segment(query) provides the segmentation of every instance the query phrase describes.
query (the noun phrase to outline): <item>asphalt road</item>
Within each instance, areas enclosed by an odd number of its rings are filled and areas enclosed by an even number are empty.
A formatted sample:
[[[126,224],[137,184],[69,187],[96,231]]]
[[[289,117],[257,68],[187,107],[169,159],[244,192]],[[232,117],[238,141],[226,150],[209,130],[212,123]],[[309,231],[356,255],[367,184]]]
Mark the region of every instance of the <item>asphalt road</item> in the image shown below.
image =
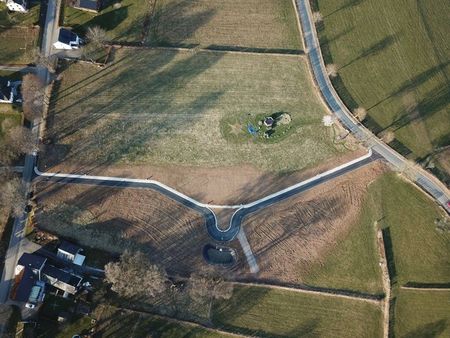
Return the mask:
[[[391,148],[376,137],[366,128],[356,120],[338,96],[327,75],[320,48],[315,27],[313,23],[309,0],[296,0],[298,13],[303,33],[305,44],[311,67],[313,71],[315,79],[324,99],[329,107],[345,127],[358,139],[364,142],[398,170],[403,172],[407,172],[414,182],[437,201],[449,214],[450,208],[447,204],[450,199],[450,193],[445,186],[425,170],[413,165],[405,158]]]
[[[25,244],[23,240],[25,233],[25,227],[28,214],[24,211],[21,216],[16,217],[14,221],[12,234],[6,255],[4,267],[0,284],[0,302],[4,303],[8,301],[9,293],[14,276],[14,271],[16,263],[19,257],[24,251]],[[41,49],[45,56],[49,56],[51,52],[51,48],[53,40],[54,33],[57,29],[58,25],[57,18],[57,5],[62,0],[49,0],[47,6],[47,12]],[[31,182],[34,176],[34,170],[36,159],[35,154],[26,154],[22,175],[22,181],[27,195],[30,190]],[[33,135],[36,139],[36,143],[38,143],[38,139],[40,123],[40,119],[36,119],[33,123],[32,130]],[[49,74],[46,68],[39,67],[33,69],[44,79],[48,82]]]

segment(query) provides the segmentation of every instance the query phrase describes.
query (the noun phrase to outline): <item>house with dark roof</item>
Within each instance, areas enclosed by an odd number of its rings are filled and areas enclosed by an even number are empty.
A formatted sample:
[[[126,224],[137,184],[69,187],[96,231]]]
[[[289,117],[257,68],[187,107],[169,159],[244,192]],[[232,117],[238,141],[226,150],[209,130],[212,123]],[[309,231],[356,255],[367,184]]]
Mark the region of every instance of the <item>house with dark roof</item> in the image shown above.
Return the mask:
[[[79,48],[82,40],[78,37],[79,36],[70,30],[62,27],[59,30],[58,39],[54,44],[53,42],[53,47],[56,49],[70,50]]]
[[[24,253],[20,258],[15,269],[15,278],[18,283],[13,293],[13,299],[19,301],[35,305],[43,300],[45,293],[45,284],[40,279],[47,259],[41,256],[27,253]]]
[[[71,262],[77,265],[81,265],[84,263],[85,257],[85,256],[81,254],[84,250],[82,248],[74,244],[64,240],[62,240],[58,248],[57,253],[57,257]]]
[[[103,0],[69,0],[67,3],[69,6],[77,9],[98,13],[102,8]]]
[[[7,0],[2,2],[6,2],[6,7],[7,5],[8,10],[12,11],[25,13],[28,12],[29,8],[29,1],[27,0]]]
[[[21,88],[21,81],[11,81],[4,77],[0,77],[0,103],[10,103],[8,104],[16,103],[21,103],[22,101]]]
[[[15,269],[15,286],[12,293],[12,299],[34,305],[42,301],[45,295],[46,285],[54,287],[63,292],[63,296],[66,297],[70,294],[73,295],[77,293],[82,286],[82,277],[64,269],[58,268],[52,265],[48,264],[47,258],[34,254],[24,253],[20,258]]]
[[[42,273],[43,280],[50,285],[64,292],[64,296],[67,296],[69,294],[76,294],[82,285],[82,277],[76,275],[68,271],[63,270],[51,265],[46,265],[43,270]]]
[[[41,256],[33,254],[25,253],[24,252],[18,261],[15,271],[15,275],[18,275],[22,270],[26,268],[28,269],[34,274],[39,277],[42,272],[43,269],[47,260],[47,259]]]

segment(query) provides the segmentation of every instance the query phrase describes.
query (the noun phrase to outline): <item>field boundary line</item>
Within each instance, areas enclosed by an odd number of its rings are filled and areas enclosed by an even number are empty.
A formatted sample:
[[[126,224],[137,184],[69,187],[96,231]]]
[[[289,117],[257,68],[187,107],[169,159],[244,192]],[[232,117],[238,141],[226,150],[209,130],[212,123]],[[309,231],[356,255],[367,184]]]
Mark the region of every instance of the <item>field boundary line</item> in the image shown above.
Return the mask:
[[[118,49],[124,48],[127,49],[155,50],[177,51],[194,53],[201,52],[212,53],[235,54],[250,55],[273,56],[278,56],[300,58],[306,58],[306,54],[302,51],[298,49],[298,53],[289,52],[288,49],[285,53],[281,52],[263,52],[264,48],[261,48],[261,51],[255,51],[256,48],[246,47],[237,47],[234,50],[232,46],[227,46],[230,48],[207,48],[209,47],[204,48],[194,47],[190,48],[188,47],[166,46],[154,46],[132,45],[120,44],[116,43],[112,43],[111,46]]]
[[[450,289],[449,287],[443,288],[429,287],[421,287],[405,286],[405,285],[400,287],[401,289],[419,291],[450,291]]]
[[[380,262],[380,266],[382,273],[382,278],[383,288],[386,296],[385,297],[382,304],[383,308],[383,337],[388,338],[389,336],[390,311],[391,293],[391,284],[388,267],[384,241],[382,230],[377,228],[377,222],[374,223],[376,234],[376,239],[378,250]]]
[[[368,302],[378,305],[382,302],[384,297],[372,294],[360,294],[356,291],[344,291],[336,289],[327,289],[331,291],[324,290],[325,288],[309,286],[287,286],[272,284],[257,282],[235,281],[228,281],[228,283],[235,285],[249,286],[256,287],[264,288],[275,289],[294,292],[301,293],[306,293],[325,296],[330,297],[335,297]]]

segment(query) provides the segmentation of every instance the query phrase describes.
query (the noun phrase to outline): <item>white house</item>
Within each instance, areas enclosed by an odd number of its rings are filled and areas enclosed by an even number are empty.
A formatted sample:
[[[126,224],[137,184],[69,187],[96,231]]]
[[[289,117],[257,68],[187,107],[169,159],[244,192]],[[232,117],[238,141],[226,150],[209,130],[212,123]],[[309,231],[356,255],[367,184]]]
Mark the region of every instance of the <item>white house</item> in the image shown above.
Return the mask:
[[[11,81],[0,77],[0,103],[9,103],[22,102],[22,100],[20,90],[21,81]]]
[[[28,12],[29,7],[28,6],[28,1],[26,0],[4,0],[2,1],[7,3],[6,4],[7,8],[11,11],[21,12],[24,13]]]
[[[61,27],[59,31],[58,38],[58,40],[52,46],[56,49],[68,50],[77,49],[80,47],[81,39],[75,33],[70,30]]]

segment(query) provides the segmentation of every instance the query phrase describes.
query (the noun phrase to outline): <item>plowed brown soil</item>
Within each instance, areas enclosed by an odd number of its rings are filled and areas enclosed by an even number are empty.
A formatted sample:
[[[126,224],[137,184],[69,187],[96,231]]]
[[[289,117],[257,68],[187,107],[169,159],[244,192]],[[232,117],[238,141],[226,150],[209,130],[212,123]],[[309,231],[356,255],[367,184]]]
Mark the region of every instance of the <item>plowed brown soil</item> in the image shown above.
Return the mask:
[[[319,186],[298,196],[271,206],[250,216],[244,220],[243,226],[260,268],[259,278],[270,281],[289,283],[302,283],[302,275],[306,275],[312,265],[319,263],[336,245],[340,240],[344,239],[355,223],[365,194],[367,185],[371,182],[385,169],[381,163],[375,163]]]

